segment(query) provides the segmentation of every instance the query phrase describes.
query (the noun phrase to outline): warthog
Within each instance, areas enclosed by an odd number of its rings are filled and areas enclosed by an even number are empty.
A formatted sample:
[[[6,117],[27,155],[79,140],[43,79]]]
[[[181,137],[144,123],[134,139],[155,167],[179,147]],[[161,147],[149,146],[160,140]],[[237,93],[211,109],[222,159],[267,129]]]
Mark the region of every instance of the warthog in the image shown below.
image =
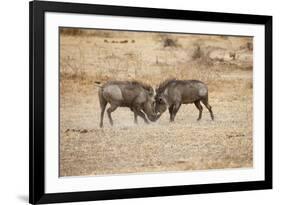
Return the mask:
[[[154,96],[154,91],[152,87],[143,83],[135,81],[110,81],[99,87],[100,87],[99,92],[98,92],[101,110],[100,121],[100,127],[103,127],[103,121],[104,113],[107,103],[111,104],[107,111],[108,117],[111,125],[113,125],[113,119],[112,121],[111,113],[119,107],[127,107],[131,109],[134,113],[134,122],[137,123],[137,116],[140,116],[146,123],[150,123],[149,122],[146,117],[147,116],[150,121],[156,121],[160,116],[159,114],[158,118],[154,110],[155,101]]]
[[[211,116],[211,119],[214,120],[214,116],[211,107],[208,102],[208,89],[206,84],[200,81],[196,80],[179,80],[173,79],[162,82],[156,90],[156,94],[155,98],[156,102],[155,109],[156,113],[160,113],[160,115],[165,112],[168,107],[170,115],[170,121],[173,122],[177,113],[179,109],[182,104],[187,104],[194,103],[199,111],[199,116],[197,120],[200,120],[202,116],[202,112],[203,108],[200,102],[204,104],[209,111]]]

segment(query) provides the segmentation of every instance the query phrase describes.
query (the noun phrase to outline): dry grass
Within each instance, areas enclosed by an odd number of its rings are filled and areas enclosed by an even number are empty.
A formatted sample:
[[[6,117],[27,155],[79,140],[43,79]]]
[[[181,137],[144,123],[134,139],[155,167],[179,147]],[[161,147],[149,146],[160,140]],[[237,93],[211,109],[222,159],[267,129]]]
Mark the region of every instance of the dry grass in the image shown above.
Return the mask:
[[[252,167],[252,78],[252,55],[251,38],[247,38],[193,35],[164,35],[157,33],[151,33],[96,31],[87,30],[87,35],[67,35],[67,32],[61,35],[61,51],[60,68],[61,72],[60,115],[60,176],[69,176],[113,174],[139,172],[170,171],[229,168]],[[100,112],[97,91],[93,81],[104,82],[111,79],[126,80],[140,80],[156,87],[163,79],[174,77],[181,79],[198,79],[207,83],[210,91],[210,100],[215,116],[215,121],[211,121],[209,114],[204,108],[202,120],[197,123],[198,112],[194,105],[182,105],[174,123],[169,123],[168,113],[164,114],[158,122],[145,125],[139,118],[139,125],[133,124],[133,113],[127,108],[118,108],[113,114],[115,125],[111,128],[106,115],[103,129],[98,128]],[[165,39],[173,39],[177,46],[165,46]]]

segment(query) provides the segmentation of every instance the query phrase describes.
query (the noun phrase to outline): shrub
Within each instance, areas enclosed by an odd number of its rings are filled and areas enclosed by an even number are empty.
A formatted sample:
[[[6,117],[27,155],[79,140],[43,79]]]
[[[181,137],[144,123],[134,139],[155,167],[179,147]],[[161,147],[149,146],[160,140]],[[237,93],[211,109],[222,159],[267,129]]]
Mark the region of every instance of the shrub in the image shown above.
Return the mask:
[[[162,46],[167,47],[177,47],[177,45],[176,40],[174,40],[170,38],[165,38],[164,41],[164,45]]]

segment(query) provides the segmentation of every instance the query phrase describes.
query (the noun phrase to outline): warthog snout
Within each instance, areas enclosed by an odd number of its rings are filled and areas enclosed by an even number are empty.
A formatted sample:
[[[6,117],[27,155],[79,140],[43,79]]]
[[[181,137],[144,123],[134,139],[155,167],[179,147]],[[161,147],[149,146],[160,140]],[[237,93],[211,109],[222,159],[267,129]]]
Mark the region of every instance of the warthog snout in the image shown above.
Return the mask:
[[[160,118],[161,114],[156,114],[156,113],[152,115],[148,115],[148,117],[151,122],[155,122]]]
[[[166,110],[168,106],[166,101],[164,97],[158,96],[155,97],[155,103],[156,101],[155,106],[155,113],[160,114],[158,115],[162,115]]]

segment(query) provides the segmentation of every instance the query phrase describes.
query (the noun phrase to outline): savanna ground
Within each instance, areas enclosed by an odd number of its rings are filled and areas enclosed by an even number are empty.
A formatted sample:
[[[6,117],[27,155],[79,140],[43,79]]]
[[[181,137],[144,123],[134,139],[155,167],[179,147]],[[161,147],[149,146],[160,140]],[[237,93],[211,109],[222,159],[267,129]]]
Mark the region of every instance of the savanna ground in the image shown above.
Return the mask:
[[[152,33],[70,29],[60,29],[60,176],[73,176],[115,174],[141,172],[178,171],[212,169],[252,167],[253,163],[252,118],[252,37],[244,37]],[[215,120],[211,120],[209,113],[205,107],[201,121],[197,122],[198,111],[193,104],[182,105],[177,115],[174,123],[170,123],[167,110],[156,123],[145,124],[139,117],[139,124],[135,125],[133,121],[133,113],[127,108],[119,108],[112,114],[115,125],[111,127],[105,112],[104,128],[99,128],[100,112],[97,90],[94,81],[104,82],[111,80],[138,80],[151,84],[155,89],[161,81],[172,77],[183,79],[196,79],[201,80],[209,86],[209,101],[213,109]]]

